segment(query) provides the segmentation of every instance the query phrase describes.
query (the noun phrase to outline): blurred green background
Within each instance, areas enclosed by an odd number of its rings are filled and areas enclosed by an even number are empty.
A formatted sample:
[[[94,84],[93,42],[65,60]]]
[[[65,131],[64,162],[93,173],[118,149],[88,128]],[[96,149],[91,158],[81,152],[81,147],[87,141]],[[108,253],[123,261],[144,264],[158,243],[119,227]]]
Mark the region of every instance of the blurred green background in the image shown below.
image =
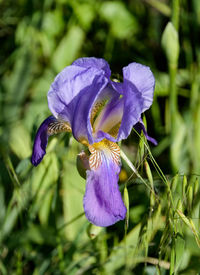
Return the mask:
[[[200,242],[199,238],[200,218],[199,180],[200,170],[200,0],[131,0],[127,1],[79,0],[20,0],[16,1],[0,0],[0,7],[0,154],[0,274],[32,274],[36,275],[49,274],[148,274],[184,274],[195,275],[200,274]],[[156,86],[153,106],[146,113],[144,119],[150,135],[157,139],[159,146],[149,148],[143,136],[139,138],[134,132],[121,145],[122,150],[127,154],[129,161],[124,161],[119,183],[129,209],[129,220],[120,222],[106,229],[91,226],[84,216],[82,201],[85,188],[85,180],[80,177],[76,168],[76,156],[82,148],[70,135],[60,135],[50,139],[46,156],[40,165],[36,168],[31,165],[30,158],[34,137],[39,124],[50,114],[47,103],[47,92],[57,73],[76,59],[85,56],[104,57],[110,64],[114,77],[121,78],[122,68],[132,62],[137,62],[150,66],[156,78]],[[133,173],[133,163],[139,174]]]

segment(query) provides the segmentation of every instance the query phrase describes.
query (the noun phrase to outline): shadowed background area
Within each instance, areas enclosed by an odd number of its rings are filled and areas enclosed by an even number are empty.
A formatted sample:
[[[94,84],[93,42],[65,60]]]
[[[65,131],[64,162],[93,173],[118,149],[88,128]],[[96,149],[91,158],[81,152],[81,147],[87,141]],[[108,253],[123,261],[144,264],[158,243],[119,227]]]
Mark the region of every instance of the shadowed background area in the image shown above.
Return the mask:
[[[0,274],[32,274],[36,275],[49,274],[163,274],[197,274],[200,270],[200,242],[199,238],[200,216],[199,181],[200,169],[200,0],[172,0],[132,0],[126,1],[74,0],[32,0],[0,1],[0,133]],[[90,225],[84,215],[82,203],[85,187],[85,181],[78,173],[76,166],[76,155],[84,148],[67,134],[61,134],[50,138],[46,156],[38,167],[33,167],[30,162],[33,142],[37,129],[41,123],[50,113],[47,103],[47,92],[56,75],[66,66],[71,64],[76,58],[90,56],[106,58],[113,73],[112,78],[122,80],[122,68],[132,62],[138,62],[150,67],[156,79],[154,102],[143,118],[148,130],[148,134],[158,140],[158,146],[148,146],[143,135],[139,137],[134,131],[120,146],[127,156],[129,160],[122,160],[122,170],[119,183],[121,191],[128,206],[129,220],[122,221],[109,228],[100,228]],[[137,168],[139,175],[134,174],[132,164]]]

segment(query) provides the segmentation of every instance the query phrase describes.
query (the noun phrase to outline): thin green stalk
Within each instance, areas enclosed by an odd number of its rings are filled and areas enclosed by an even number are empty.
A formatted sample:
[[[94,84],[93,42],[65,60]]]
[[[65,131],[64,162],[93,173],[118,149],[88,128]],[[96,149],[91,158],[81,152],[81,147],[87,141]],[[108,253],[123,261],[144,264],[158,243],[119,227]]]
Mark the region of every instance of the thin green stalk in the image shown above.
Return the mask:
[[[58,228],[57,231],[59,231],[63,230],[63,229],[71,224],[80,218],[85,214],[83,211],[82,213],[78,215],[74,218],[68,222],[67,222]]]
[[[176,115],[177,107],[177,100],[176,81],[176,75],[177,73],[178,57],[177,60],[173,60],[173,64],[169,64],[170,82],[170,109],[172,117],[171,118],[172,124],[174,120],[172,116]],[[171,20],[178,33],[179,27],[179,18],[180,8],[180,4],[179,0],[173,0],[172,3],[172,15]],[[173,126],[172,127],[173,129]]]
[[[179,21],[180,5],[180,0],[173,0],[172,3],[172,22],[177,31],[178,31],[179,25]]]
[[[3,150],[1,150],[1,151],[5,165],[6,167],[11,180],[14,186],[14,187],[19,188],[21,185],[17,175],[14,168],[11,160],[8,154],[8,153]]]
[[[169,66],[170,83],[169,88],[170,88],[169,99],[170,116],[171,120],[171,142],[175,141],[176,129],[176,121],[177,121],[176,117],[178,113],[178,97],[176,83],[176,79],[178,64],[178,59],[179,51],[177,51],[177,56],[173,60],[169,60],[168,66]],[[180,4],[179,0],[172,0],[172,15],[171,19],[172,23],[176,30],[178,35],[179,25],[179,18],[180,8]],[[173,148],[171,147],[170,149],[171,153],[171,158],[173,155]]]
[[[175,120],[177,113],[178,108],[177,99],[176,79],[177,69],[177,64],[172,64],[174,65],[169,64],[170,83],[170,87],[169,85],[170,91],[170,100],[169,102],[170,106],[171,122],[171,136],[172,140],[173,140],[176,130]]]
[[[159,198],[154,191],[155,190],[152,190],[151,186],[147,184],[140,174],[139,173],[135,167],[132,163],[128,158],[124,152],[123,152],[121,148],[121,155],[122,159],[126,162],[129,167],[136,175],[145,185],[149,190],[150,188],[150,191],[154,194],[155,198],[159,201]]]
[[[175,241],[173,236],[172,243],[171,253],[170,262],[170,275],[173,275],[175,270]]]
[[[167,187],[169,194],[171,205],[174,211],[174,205],[171,191],[169,182],[162,171],[152,154],[150,149],[147,143],[145,142],[144,141],[144,146],[145,146],[147,150],[151,161],[156,171],[160,177]],[[138,177],[144,182],[143,178],[140,176],[136,169],[133,165],[129,160],[128,158],[128,161],[126,155],[124,159],[124,155],[125,155],[123,152],[122,158],[126,161],[129,166]],[[142,138],[140,134],[133,128],[134,132],[141,138]],[[157,196],[154,191],[154,195],[157,197]],[[145,182],[145,185],[149,187]],[[153,191],[154,190],[150,189],[151,190]],[[131,163],[128,163],[129,162]]]

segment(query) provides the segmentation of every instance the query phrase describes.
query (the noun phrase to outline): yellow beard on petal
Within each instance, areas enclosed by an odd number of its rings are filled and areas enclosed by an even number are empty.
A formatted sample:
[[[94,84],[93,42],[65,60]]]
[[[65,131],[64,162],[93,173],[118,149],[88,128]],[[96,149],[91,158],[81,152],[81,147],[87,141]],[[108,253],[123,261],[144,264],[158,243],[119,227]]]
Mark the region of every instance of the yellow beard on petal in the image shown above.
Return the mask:
[[[104,157],[113,159],[111,160],[118,165],[120,165],[120,149],[118,145],[117,144],[106,139],[103,139],[103,140],[97,143],[95,143],[92,145],[88,145],[88,148],[91,154],[89,160],[89,162],[90,168],[96,170],[101,165],[103,156]]]
[[[48,125],[48,129],[47,131],[48,135],[59,134],[57,133],[68,132],[72,132],[71,127],[69,123],[61,120],[57,120],[52,122]]]

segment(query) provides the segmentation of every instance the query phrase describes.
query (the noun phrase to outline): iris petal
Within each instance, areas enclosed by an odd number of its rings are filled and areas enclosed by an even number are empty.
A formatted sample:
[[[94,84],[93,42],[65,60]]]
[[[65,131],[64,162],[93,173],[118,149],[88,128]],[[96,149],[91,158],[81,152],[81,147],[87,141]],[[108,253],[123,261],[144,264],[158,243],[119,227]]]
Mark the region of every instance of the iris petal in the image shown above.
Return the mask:
[[[51,135],[63,132],[70,132],[71,130],[71,128],[68,123],[64,122],[65,121],[57,120],[55,117],[51,116],[46,119],[43,122],[39,128],[36,134],[35,140],[34,141],[33,150],[32,154],[31,161],[34,166],[36,166],[41,162],[43,158],[46,153],[46,149],[48,141],[49,136],[51,136]]]
[[[148,135],[147,131],[142,120],[141,118],[138,123],[134,125],[135,130],[140,133],[138,134],[140,134],[142,130],[144,134],[146,138],[146,139],[155,145],[156,145],[158,144],[156,140]]]
[[[96,68],[88,67],[87,68],[74,65],[72,65],[65,68],[61,73],[57,75],[48,93],[48,100],[49,108],[55,117],[60,118],[70,123],[74,137],[78,140],[84,139],[89,141],[91,143],[93,142],[92,131],[90,123],[90,112],[91,108],[99,93],[107,87],[108,80],[105,75],[104,71]]]
[[[104,132],[109,133],[117,124],[121,123],[122,118],[123,114],[124,102],[123,98],[118,97],[110,102],[99,116],[97,121],[95,121],[94,127],[96,131],[98,131],[100,130]]]
[[[94,142],[98,142],[105,138],[112,141],[116,142],[116,135],[111,135],[110,131],[114,127],[120,122],[121,122],[121,118],[123,113],[123,103],[121,98],[119,92],[114,89],[113,88],[110,84],[108,84],[105,89],[100,92],[97,96],[96,99],[93,104],[90,113],[90,120],[92,127],[93,132]]]
[[[75,108],[74,111],[74,115],[72,123],[72,131],[75,138],[79,141],[85,138],[85,139],[89,141],[89,143],[93,143],[94,142],[94,138],[92,134],[92,128],[90,120],[90,117],[92,106],[99,94],[103,91],[104,91],[107,85],[108,81],[102,74],[99,74],[95,79],[94,77],[93,83],[89,86],[84,89],[82,94],[80,95]]]
[[[86,190],[83,203],[84,205],[85,214],[88,220],[95,225],[104,227],[109,226],[119,221],[124,219],[126,215],[126,207],[125,207],[118,187],[118,183],[120,168],[119,159],[120,161],[120,149],[115,143],[107,141],[107,145],[103,142],[98,143],[103,145],[96,149],[90,145],[90,150],[92,153],[90,157],[90,168],[92,169],[87,171],[87,181]]]
[[[123,69],[123,75],[125,86],[127,85],[125,84],[131,83],[134,85],[137,90],[138,96],[140,95],[141,99],[141,106],[142,112],[143,112],[148,109],[151,105],[153,101],[153,97],[155,85],[155,79],[149,67],[138,63],[132,63],[125,67]],[[135,92],[135,90],[132,91]]]
[[[111,71],[109,65],[105,60],[101,58],[89,57],[83,57],[85,58],[80,58],[73,62],[72,65],[76,65],[81,67],[86,68],[92,67],[98,69],[103,70],[108,78],[111,76]]]
[[[140,118],[142,113],[151,106],[153,99],[153,95],[155,83],[154,77],[149,67],[136,63],[130,63],[127,67],[123,68],[123,74],[124,80],[122,84],[115,83],[115,87],[119,92],[123,92],[124,104],[124,111],[121,126],[119,130],[118,139],[119,140],[127,138],[130,133],[133,126],[138,122]]]

